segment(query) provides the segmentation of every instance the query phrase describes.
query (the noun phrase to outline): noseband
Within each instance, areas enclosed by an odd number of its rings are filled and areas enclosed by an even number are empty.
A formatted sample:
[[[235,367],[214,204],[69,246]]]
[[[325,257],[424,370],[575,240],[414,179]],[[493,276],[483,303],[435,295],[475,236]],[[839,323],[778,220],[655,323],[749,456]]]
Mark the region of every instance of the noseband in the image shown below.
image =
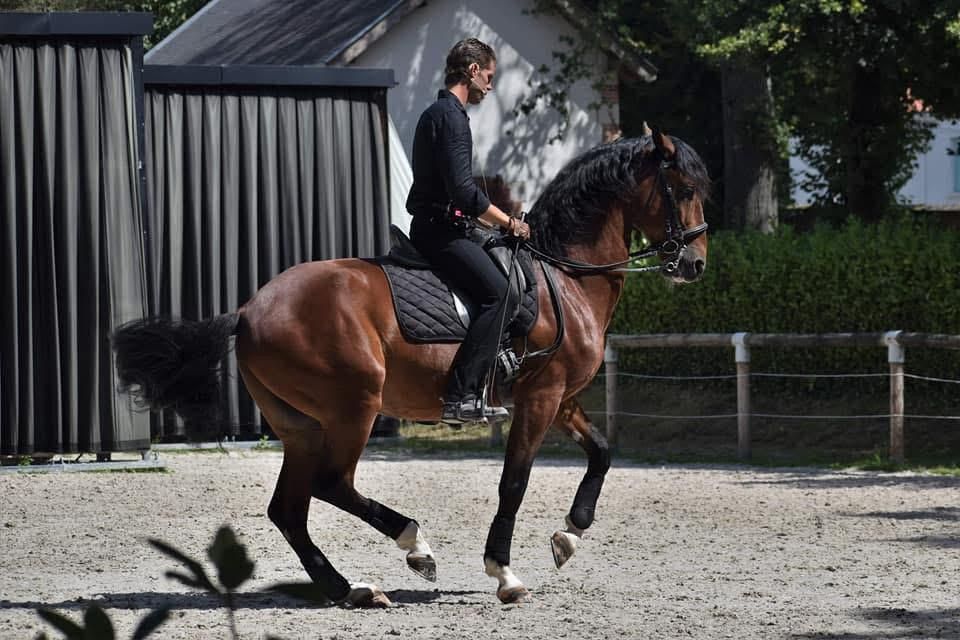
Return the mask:
[[[674,166],[672,161],[660,161],[657,166],[656,183],[668,205],[669,211],[665,218],[665,238],[662,242],[648,245],[637,251],[629,253],[628,259],[614,263],[599,265],[558,258],[545,253],[528,243],[527,247],[531,252],[550,264],[566,269],[583,273],[599,273],[625,269],[623,267],[637,260],[659,255],[666,261],[662,264],[630,269],[628,271],[647,271],[662,270],[671,275],[678,271],[680,259],[688,244],[706,232],[709,224],[704,222],[690,229],[685,229],[680,216],[680,210],[672,187],[666,179],[664,172]],[[648,209],[653,196],[652,191],[646,205]]]
[[[704,222],[690,229],[685,229],[681,220],[679,207],[672,187],[666,179],[664,171],[673,167],[673,161],[661,161],[658,167],[656,181],[669,207],[669,213],[665,218],[666,239],[662,242],[644,249],[667,258],[662,267],[665,272],[672,275],[679,271],[679,261],[688,244],[707,231],[709,225]]]

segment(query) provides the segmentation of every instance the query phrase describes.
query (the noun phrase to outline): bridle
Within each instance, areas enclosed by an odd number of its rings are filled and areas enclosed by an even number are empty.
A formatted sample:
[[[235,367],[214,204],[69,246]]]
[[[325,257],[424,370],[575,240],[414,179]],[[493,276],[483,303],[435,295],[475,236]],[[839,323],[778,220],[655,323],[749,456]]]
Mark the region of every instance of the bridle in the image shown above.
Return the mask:
[[[526,243],[526,248],[542,260],[552,265],[568,270],[586,274],[601,273],[613,271],[627,271],[640,272],[661,270],[670,275],[677,273],[681,257],[689,244],[708,230],[708,224],[704,222],[690,229],[685,228],[680,217],[680,210],[672,187],[666,179],[664,171],[674,167],[673,161],[660,160],[657,165],[655,180],[661,194],[668,204],[668,212],[665,218],[665,239],[661,242],[648,245],[639,250],[629,253],[627,259],[614,263],[599,265],[555,257],[540,250],[531,243]],[[627,264],[659,254],[665,260],[661,264],[635,268],[625,269]],[[652,190],[646,204],[648,209],[654,193]]]

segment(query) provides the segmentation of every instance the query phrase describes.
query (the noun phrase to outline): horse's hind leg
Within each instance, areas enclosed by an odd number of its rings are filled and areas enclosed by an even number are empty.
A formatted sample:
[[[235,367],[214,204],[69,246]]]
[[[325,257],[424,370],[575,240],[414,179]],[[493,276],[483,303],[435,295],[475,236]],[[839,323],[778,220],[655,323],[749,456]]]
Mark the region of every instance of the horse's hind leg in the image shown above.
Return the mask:
[[[314,464],[305,456],[300,453],[285,452],[283,462],[274,493],[268,508],[268,516],[277,527],[295,552],[313,582],[318,585],[324,594],[333,601],[338,602],[346,600],[351,592],[351,586],[343,576],[337,572],[320,550],[312,541],[307,530],[307,518],[311,496],[309,480],[312,474]]]
[[[571,397],[562,404],[554,426],[571,436],[586,452],[588,459],[588,468],[580,483],[571,508],[565,519],[566,528],[555,532],[551,539],[553,555],[557,568],[562,567],[575,552],[577,544],[582,537],[585,530],[593,523],[596,506],[605,477],[610,465],[610,456],[608,443],[592,424],[577,400]]]
[[[274,493],[268,508],[268,516],[291,546],[311,579],[331,601],[339,603],[346,602],[358,606],[388,606],[389,601],[379,588],[371,585],[358,584],[352,585],[338,572],[311,539],[307,527],[308,515],[314,479],[325,472],[321,467],[329,458],[325,431],[316,420],[290,406],[271,392],[241,363],[240,368],[246,386],[269,424],[284,443],[284,458]]]
[[[313,495],[359,518],[386,536],[394,540],[401,549],[407,551],[406,560],[409,568],[428,581],[435,582],[437,578],[437,566],[432,550],[423,535],[417,522],[372,499],[366,497],[357,492],[353,485],[353,471],[335,483],[321,477],[315,479]]]

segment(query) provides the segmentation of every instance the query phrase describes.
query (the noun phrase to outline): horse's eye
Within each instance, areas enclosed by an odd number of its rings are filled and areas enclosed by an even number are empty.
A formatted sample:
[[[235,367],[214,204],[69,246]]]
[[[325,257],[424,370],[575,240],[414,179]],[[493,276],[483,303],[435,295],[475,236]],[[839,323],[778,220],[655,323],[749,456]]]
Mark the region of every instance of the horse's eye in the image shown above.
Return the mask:
[[[682,185],[678,191],[678,200],[681,201],[692,200],[696,192],[693,186],[687,185]]]

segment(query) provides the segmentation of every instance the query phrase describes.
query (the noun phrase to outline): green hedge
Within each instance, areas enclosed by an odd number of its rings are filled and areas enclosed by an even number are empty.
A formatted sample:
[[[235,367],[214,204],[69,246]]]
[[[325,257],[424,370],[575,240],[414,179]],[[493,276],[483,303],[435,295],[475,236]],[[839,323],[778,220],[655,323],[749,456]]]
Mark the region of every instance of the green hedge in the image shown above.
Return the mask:
[[[707,269],[701,282],[676,287],[659,277],[641,274],[628,275],[626,290],[612,323],[611,334],[744,332],[774,333],[870,332],[890,330],[960,334],[960,232],[934,226],[914,217],[905,217],[870,226],[854,220],[839,228],[823,226],[804,234],[785,227],[775,234],[721,232],[710,235]],[[802,373],[886,372],[886,351],[881,349],[755,349],[752,354],[755,371]],[[621,354],[621,369],[646,373],[686,375],[729,373],[732,368],[732,349],[665,350],[634,350]],[[907,351],[907,372],[947,378],[960,378],[960,352],[913,349]],[[958,385],[944,385],[953,396],[960,396]]]

